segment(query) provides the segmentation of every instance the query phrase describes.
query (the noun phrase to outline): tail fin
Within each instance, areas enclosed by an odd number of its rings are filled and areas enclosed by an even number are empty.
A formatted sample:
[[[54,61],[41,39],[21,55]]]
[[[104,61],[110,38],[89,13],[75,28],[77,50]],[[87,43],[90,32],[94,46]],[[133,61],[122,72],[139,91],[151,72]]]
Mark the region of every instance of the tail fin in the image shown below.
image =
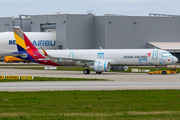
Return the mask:
[[[42,50],[45,56],[49,56],[43,48],[41,47]]]
[[[59,66],[58,64],[48,59],[50,58],[50,57],[42,47],[42,49],[43,53],[36,48],[31,42],[28,38],[23,32],[20,28],[21,27],[13,27],[14,34],[17,46],[18,52],[13,52],[12,54],[17,56],[19,58],[27,60],[34,62],[35,62],[47,65]]]
[[[34,62],[41,63],[41,64],[50,65],[57,66],[59,65],[49,60],[49,56],[43,48],[42,49],[43,53],[36,48],[31,42],[28,38],[23,32],[20,28],[21,27],[13,27],[14,34],[17,46],[18,52],[15,52],[11,54],[15,55],[19,58],[27,60]]]
[[[13,28],[14,34],[17,46],[18,52],[14,52],[13,54],[19,55],[18,57],[22,59],[23,59],[35,62],[39,62],[38,59],[41,58],[46,58],[40,53],[39,53],[38,49],[34,46],[28,38],[23,32],[20,27],[16,26],[14,27]]]
[[[23,32],[20,27],[16,26],[14,26],[13,29],[16,42],[18,51],[20,52],[21,51],[26,51],[33,50],[37,51],[38,50],[31,42],[28,38]]]

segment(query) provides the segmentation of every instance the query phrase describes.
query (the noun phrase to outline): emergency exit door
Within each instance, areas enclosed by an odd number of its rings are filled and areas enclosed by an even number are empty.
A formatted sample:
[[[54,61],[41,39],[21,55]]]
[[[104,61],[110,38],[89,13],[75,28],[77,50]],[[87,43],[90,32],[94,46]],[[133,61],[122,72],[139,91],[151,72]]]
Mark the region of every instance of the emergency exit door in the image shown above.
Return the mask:
[[[158,58],[158,52],[159,51],[155,50],[153,52],[152,58],[153,60],[157,60]]]

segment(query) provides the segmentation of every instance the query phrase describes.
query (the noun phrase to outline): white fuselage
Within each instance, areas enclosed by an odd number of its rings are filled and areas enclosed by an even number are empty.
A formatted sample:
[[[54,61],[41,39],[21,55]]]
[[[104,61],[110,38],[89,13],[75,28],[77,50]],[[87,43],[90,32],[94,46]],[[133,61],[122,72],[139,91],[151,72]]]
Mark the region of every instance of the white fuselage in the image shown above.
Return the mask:
[[[104,61],[109,62],[111,66],[119,66],[119,65],[123,66],[125,65],[130,66],[134,65],[139,66],[149,66],[147,65],[154,66],[160,66],[172,64],[177,62],[178,60],[178,59],[167,51],[158,49],[96,49],[88,50],[84,49],[82,50],[46,50],[47,54],[48,54],[51,56],[59,58],[68,58],[85,59],[91,61],[91,60],[96,61]],[[61,64],[63,65],[65,61],[59,60],[59,64],[57,59],[57,62],[60,66]],[[68,65],[68,63],[65,64]]]

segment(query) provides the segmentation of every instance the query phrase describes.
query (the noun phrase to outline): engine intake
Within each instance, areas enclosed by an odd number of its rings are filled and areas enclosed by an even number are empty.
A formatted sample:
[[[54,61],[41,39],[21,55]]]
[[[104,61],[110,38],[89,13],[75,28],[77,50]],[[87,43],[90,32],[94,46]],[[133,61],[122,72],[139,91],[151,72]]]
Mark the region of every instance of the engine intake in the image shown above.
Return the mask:
[[[110,63],[108,62],[102,61],[98,61],[100,62],[96,62],[91,66],[89,68],[94,71],[99,72],[108,72],[110,69]]]

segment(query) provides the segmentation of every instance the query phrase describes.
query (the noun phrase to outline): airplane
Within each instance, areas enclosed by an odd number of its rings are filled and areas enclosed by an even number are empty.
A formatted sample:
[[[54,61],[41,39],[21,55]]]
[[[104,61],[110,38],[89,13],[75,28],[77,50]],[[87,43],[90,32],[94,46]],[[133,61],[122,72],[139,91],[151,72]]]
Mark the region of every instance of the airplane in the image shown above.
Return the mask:
[[[177,58],[167,51],[159,49],[94,49],[88,50],[90,49],[70,50],[71,49],[65,50],[46,50],[46,52],[43,48],[39,51],[31,42],[28,38],[23,32],[20,27],[14,25],[13,29],[16,42],[17,46],[18,52],[13,52],[12,54],[17,57],[23,59],[27,60],[46,65],[59,66],[79,66],[86,67],[86,69],[82,72],[85,74],[89,74],[90,72],[89,68],[90,69],[94,71],[98,74],[100,74],[103,72],[107,72],[111,69],[114,71],[122,71],[128,68],[128,66],[166,66],[177,62],[178,60]]]
[[[50,30],[46,32],[25,32],[25,33],[33,44],[34,45],[38,48],[44,47],[42,48],[46,49],[55,49],[56,45],[56,35],[54,31],[52,30]],[[8,55],[12,52],[17,51],[16,41],[15,40],[14,36],[14,32],[0,32],[0,56],[3,57]]]

